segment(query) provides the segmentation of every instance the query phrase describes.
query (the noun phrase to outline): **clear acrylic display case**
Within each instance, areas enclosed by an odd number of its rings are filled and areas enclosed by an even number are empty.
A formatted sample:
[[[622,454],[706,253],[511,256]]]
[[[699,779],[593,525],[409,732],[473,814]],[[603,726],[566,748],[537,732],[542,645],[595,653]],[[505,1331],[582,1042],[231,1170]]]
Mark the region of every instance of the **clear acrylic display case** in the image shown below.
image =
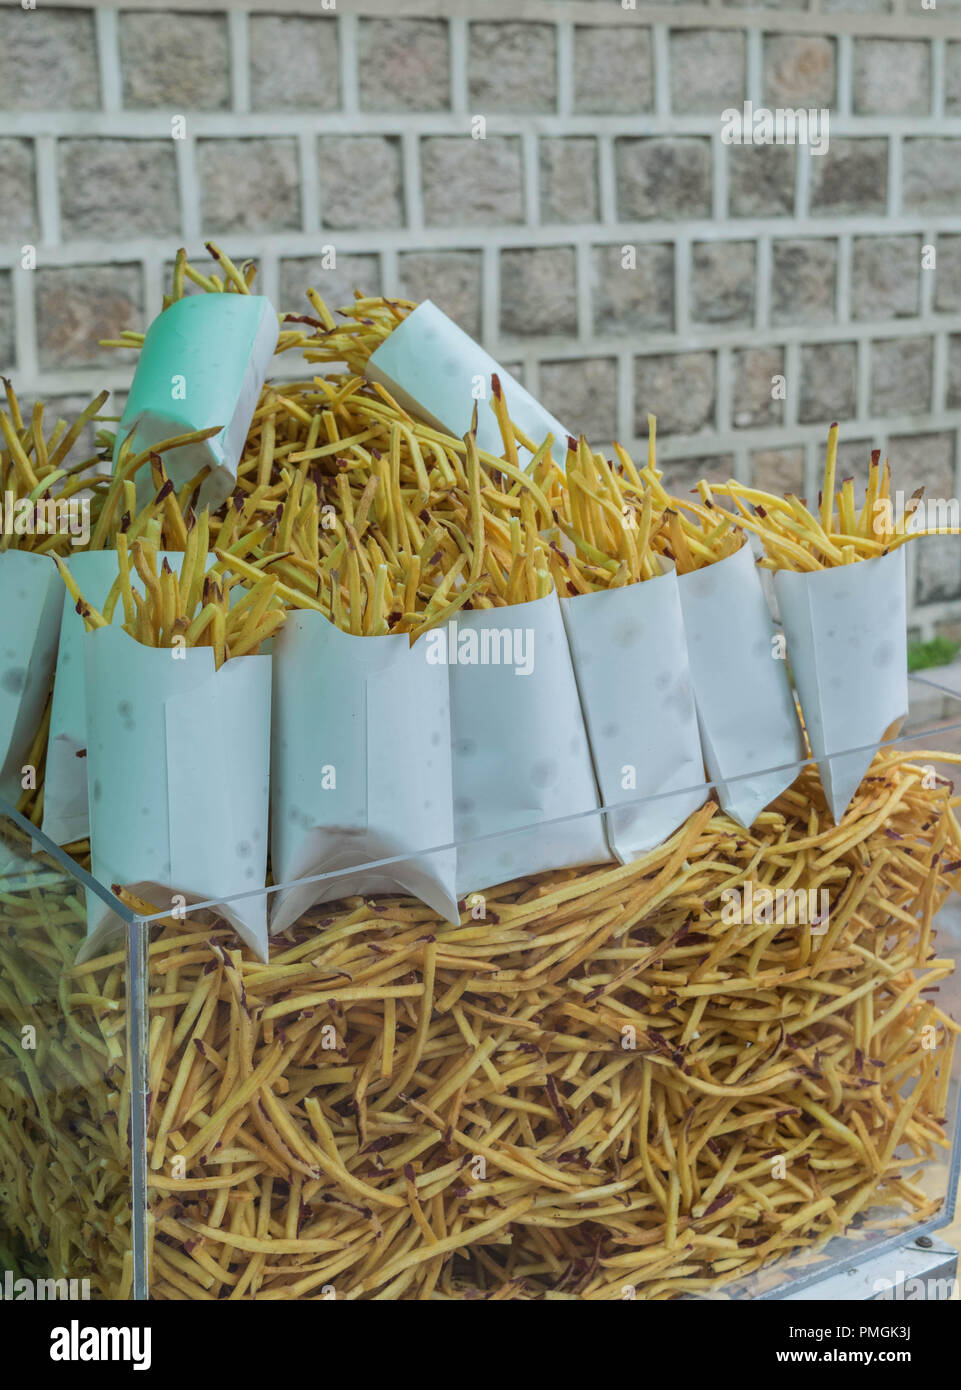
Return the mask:
[[[314,932],[349,941],[352,924],[334,904],[338,874],[316,876],[329,884],[329,898],[271,944],[271,969],[288,970],[294,990],[258,996],[255,973],[240,973],[240,944],[223,922],[221,903],[193,904],[178,918],[131,909],[9,807],[0,805],[0,1265],[18,1277],[89,1279],[92,1298],[339,1297],[336,1242],[310,1236],[315,1209],[336,1202],[371,1225],[365,1280],[352,1283],[348,1297],[404,1297],[404,1257],[391,1277],[377,1280],[375,1245],[394,1212],[414,1200],[418,1226],[440,1245],[437,1270],[456,1247],[456,1233],[442,1235],[431,1183],[406,1162],[396,1176],[402,1198],[374,1219],[365,1200],[365,1171],[341,1174],[323,1108],[310,1104],[313,1095],[348,1095],[372,1181],[383,1175],[385,1111],[370,1109],[386,1092],[401,1132],[405,1105],[420,1116],[436,1113],[442,1086],[427,1087],[417,1063],[392,1076],[383,1055],[349,1057],[338,1029],[347,1013],[363,1035],[365,986],[335,964],[315,997],[296,998],[297,961],[311,959]],[[944,1141],[903,1171],[913,1195],[900,1205],[865,1206],[848,1228],[783,1253],[760,1268],[708,1287],[656,1289],[651,1296],[781,1298],[834,1271],[947,1225],[954,1217],[961,1159],[959,1140],[960,1045],[942,1089]],[[911,713],[893,748],[921,754],[927,771],[953,781],[952,755],[961,755],[961,697],[939,684],[938,671],[910,681]],[[937,913],[934,954],[959,966],[936,986],[939,1009],[961,1021],[961,900],[955,894]],[[392,979],[391,1029],[417,1031],[415,971],[380,969],[391,941],[369,944],[378,977]],[[85,934],[84,895],[93,893],[113,907],[117,933],[97,958],[77,969],[74,959]],[[288,1037],[316,1007],[327,1011],[332,1037],[304,1063],[288,1068],[282,1059]],[[618,1219],[615,1201],[577,1184],[575,1175],[553,1206],[600,1225]],[[434,1008],[454,1009],[473,987],[496,1023],[497,970],[479,958],[478,973],[451,987]],[[206,1008],[227,1010],[221,1048],[197,1045],[207,1070],[194,1066],[188,1043]],[[527,1289],[521,1267],[513,1293],[522,1297],[577,1297],[582,1271],[565,1272],[554,1295],[536,1278]],[[231,1127],[231,1098],[259,1095],[260,1132]],[[489,1064],[497,1042],[472,1048],[469,1022],[463,1029],[464,1078]],[[444,963],[444,923],[424,928],[427,908],[409,915]],[[311,1122],[299,1137],[276,1098],[294,1097]],[[521,1099],[536,1127],[560,1102],[550,1085],[540,1106]],[[254,1068],[244,1040],[254,1017],[263,1043]],[[230,1249],[246,1251],[245,1262],[227,1273]],[[604,1297],[625,1297],[613,1272]],[[206,984],[216,970],[221,987],[217,1002]],[[391,926],[404,918],[405,906],[394,902]],[[575,1088],[573,1102],[563,1127],[577,1124]],[[492,1084],[510,1089],[491,1065]],[[458,1283],[461,1297],[484,1296]],[[582,1010],[590,990],[569,1003]],[[456,949],[469,959],[471,940]]]

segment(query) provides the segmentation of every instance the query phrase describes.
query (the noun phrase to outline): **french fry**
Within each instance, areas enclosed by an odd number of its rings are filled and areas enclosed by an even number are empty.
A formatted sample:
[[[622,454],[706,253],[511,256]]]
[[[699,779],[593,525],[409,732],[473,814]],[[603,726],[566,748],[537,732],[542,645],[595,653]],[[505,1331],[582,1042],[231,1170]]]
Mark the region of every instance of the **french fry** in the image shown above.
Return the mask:
[[[150,935],[150,1168],[153,1298],[216,1297],[398,1299],[622,1299],[626,1284],[645,1300],[720,1293],[751,1275],[755,1292],[789,1269],[811,1270],[834,1234],[933,1215],[938,1205],[909,1176],[946,1145],[944,1113],[956,1026],[928,991],[951,970],[930,934],[938,906],[961,885],[961,834],[948,781],[925,776],[925,764],[957,756],[883,751],[843,827],[830,822],[811,768],[747,832],[708,805],[643,860],[518,879],[486,894],[486,918],[446,927],[411,898],[352,899],[314,910],[272,943],[269,962],[258,963],[217,920],[160,918]],[[57,1271],[88,1271],[101,1296],[119,1297],[129,1281],[125,1118],[123,952],[70,966],[84,927],[82,905],[43,885],[0,902],[0,1006],[45,1035],[44,1000],[60,996],[68,1028],[45,1062],[42,1128],[27,1078],[31,1054],[10,1045],[17,1069],[0,1074],[0,1207],[5,1223]],[[773,892],[782,884],[831,897],[831,918],[785,934],[763,922],[729,925],[718,912],[724,891],[750,881]],[[133,911],[152,914],[152,905],[121,890]],[[782,1156],[787,1179],[772,1172],[772,1154]],[[56,1200],[68,1176],[72,1201]],[[24,1184],[24,1154],[36,1176]]]

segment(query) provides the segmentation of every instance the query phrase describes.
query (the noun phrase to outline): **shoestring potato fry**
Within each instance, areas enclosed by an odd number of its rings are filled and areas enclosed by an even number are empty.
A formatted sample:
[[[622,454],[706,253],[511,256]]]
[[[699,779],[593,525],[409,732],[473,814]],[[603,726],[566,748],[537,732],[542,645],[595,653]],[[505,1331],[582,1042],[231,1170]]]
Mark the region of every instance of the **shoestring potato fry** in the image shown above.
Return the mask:
[[[160,554],[160,519],[154,518],[128,549],[126,532],[117,533],[118,575],[101,613],[86,600],[67,567],[58,558],[57,567],[87,631],[109,626],[118,602],[123,606],[123,630],[142,645],[162,648],[211,646],[217,669],[229,658],[257,653],[261,643],[270,638],[284,622],[285,612],[278,594],[279,583],[274,576],[253,572],[253,582],[246,589],[241,580],[221,567],[207,569],[209,518],[205,511],[198,520],[191,519],[185,539],[184,557],[178,573]],[[135,571],[144,587],[143,596],[131,580]],[[236,586],[245,591],[232,602],[232,589]]]
[[[36,528],[20,531],[5,526],[0,534],[0,552],[10,549],[29,550],[39,554],[63,553],[73,548],[74,537],[65,529],[54,524],[41,526],[41,506],[53,510],[55,519],[58,505],[86,499],[92,514],[98,499],[96,489],[109,481],[92,471],[100,462],[99,455],[69,464],[68,459],[86,426],[98,419],[110,392],[102,391],[87,405],[70,426],[60,418],[46,434],[43,419],[45,407],[38,400],[26,420],[12,383],[3,377],[7,409],[0,411],[0,494],[5,508],[13,506],[15,526],[18,504],[26,502],[38,506],[38,523]]]
[[[28,551],[37,555],[67,555],[85,547],[83,536],[71,529],[69,509],[87,506],[91,527],[95,527],[111,480],[98,471],[102,461],[100,454],[72,461],[85,428],[100,421],[110,392],[101,390],[71,423],[59,418],[49,430],[44,419],[45,405],[39,401],[25,414],[12,383],[3,377],[6,408],[0,411],[0,493],[6,522],[0,532],[0,554],[10,550]],[[52,702],[48,695],[43,715],[26,756],[26,763],[36,769],[36,784],[22,791],[15,808],[38,826],[43,815],[43,776]],[[18,517],[26,506],[31,510],[33,525],[18,529]],[[6,521],[9,508],[13,512],[9,530]]]
[[[814,1259],[833,1234],[925,1218],[936,1206],[917,1183],[918,1167],[941,1150],[954,1025],[938,1007],[936,989],[952,965],[937,955],[931,921],[961,872],[961,841],[950,784],[924,776],[925,753],[880,752],[842,827],[832,825],[812,768],[745,832],[710,803],[640,862],[539,875],[491,890],[484,918],[450,926],[411,898],[354,899],[313,911],[271,943],[269,963],[260,965],[217,920],[159,921],[150,944],[150,1231],[153,1298],[394,1299],[621,1299],[628,1285],[642,1298],[722,1295],[726,1285],[786,1256]],[[39,889],[29,906],[0,902],[0,950],[19,967],[3,971],[3,1008],[18,1025],[41,1016],[37,999],[63,998],[69,1030],[35,1059],[41,1074],[63,1079],[39,1112],[17,1049],[4,1064],[7,1096],[0,1112],[0,1189],[8,1194],[4,1218],[32,1249],[45,1240],[71,1270],[90,1266],[104,1295],[125,1289],[123,1195],[123,952],[68,969],[82,913]],[[722,894],[746,881],[829,891],[833,905],[827,928],[725,923]],[[67,1130],[79,1098],[91,1117]],[[19,1153],[31,1154],[32,1192]]]
[[[565,468],[561,470],[550,460],[550,495],[556,526],[573,548],[572,553],[556,541],[551,544],[551,568],[559,591],[571,595],[622,586],[661,575],[660,556],[673,562],[679,574],[689,573],[735,552],[743,541],[725,512],[673,497],[664,487],[655,461],[656,418],[649,414],[648,463],[640,471],[627,451],[615,442],[616,463],[591,449],[585,437],[569,438]]]
[[[349,898],[313,909],[270,943],[269,962],[260,964],[216,915],[155,921],[149,951],[149,1161],[152,1297],[176,1299],[599,1299],[723,1296],[728,1285],[783,1261],[816,1261],[832,1236],[908,1227],[937,1209],[920,1175],[943,1152],[955,1025],[936,1002],[953,963],[937,953],[934,914],[961,882],[961,839],[952,784],[925,769],[960,757],[887,748],[878,753],[840,826],[834,826],[812,766],[745,831],[710,802],[641,861],[541,874],[488,889],[481,919],[465,908],[453,927],[411,897]],[[119,604],[130,636],[149,645],[210,644],[218,663],[256,649],[295,608],[315,608],[355,635],[418,634],[458,612],[649,579],[666,556],[683,573],[734,553],[749,530],[762,531],[768,561],[817,568],[853,543],[856,559],[874,553],[843,484],[834,511],[802,523],[790,500],[701,482],[696,499],[673,497],[656,467],[654,417],[642,469],[617,445],[612,461],[571,440],[565,470],[510,420],[496,377],[489,402],[501,434],[501,457],[424,425],[363,375],[368,356],[414,305],[359,296],[338,318],[309,290],[310,315],[284,314],[280,348],[303,352],[306,379],[264,385],[230,499],[213,514],[197,505],[203,474],[175,491],[162,462],[174,439],[137,457],[125,440],[114,477],[97,481],[93,545],[117,549],[118,580],[99,614],[60,567],[87,626],[108,621]],[[128,1297],[131,1287],[123,952],[73,965],[85,925],[83,902],[39,879],[0,898],[0,1224],[55,1271],[89,1272],[101,1296]],[[828,892],[830,916],[796,925],[726,920],[725,892]],[[178,252],[169,304],[192,282],[206,293],[249,293],[255,273],[209,245],[217,270],[204,276]],[[865,503],[890,496],[890,475],[875,467]],[[148,466],[154,495],[138,509],[132,476]],[[9,415],[24,452],[39,457],[21,416]],[[22,1026],[38,1025],[37,1054],[19,1047]],[[185,552],[179,578],[159,558],[162,549]],[[155,906],[119,890],[132,911],[152,916]],[[88,842],[67,849],[88,865]]]
[[[887,458],[881,466],[880,451],[872,451],[864,502],[858,507],[852,479],[847,478],[836,488],[838,424],[830,426],[823,483],[816,514],[806,506],[805,501],[791,494],[781,497],[733,481],[709,489],[702,483],[702,494],[729,497],[737,510],[732,519],[735,525],[758,536],[767,553],[759,563],[766,568],[810,571],[844,565],[884,555],[908,541],[924,535],[960,534],[957,528],[915,529],[912,519],[922,504],[923,487],[914,491],[904,517],[895,517],[891,492],[891,471]]]

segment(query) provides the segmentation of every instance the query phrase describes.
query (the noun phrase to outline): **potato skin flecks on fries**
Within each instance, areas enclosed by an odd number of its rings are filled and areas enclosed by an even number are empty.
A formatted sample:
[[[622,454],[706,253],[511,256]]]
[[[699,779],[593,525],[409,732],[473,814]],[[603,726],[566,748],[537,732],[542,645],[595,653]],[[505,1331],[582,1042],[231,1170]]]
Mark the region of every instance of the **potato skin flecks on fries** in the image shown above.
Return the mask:
[[[955,1025],[939,1009],[936,985],[950,970],[931,933],[935,911],[961,877],[961,839],[949,783],[925,777],[925,764],[944,755],[881,752],[842,828],[833,826],[811,769],[746,832],[709,804],[643,860],[521,879],[489,891],[483,922],[465,905],[460,925],[449,926],[411,898],[352,899],[313,910],[272,943],[268,964],[258,963],[215,918],[156,921],[149,953],[151,1297],[164,1299],[379,1299],[620,1299],[627,1284],[644,1300],[716,1294],[782,1260],[809,1270],[833,1234],[929,1216],[936,1206],[914,1174],[945,1145],[945,1108]],[[43,1056],[46,1112],[37,1112],[26,1052],[0,1041],[0,1215],[30,1251],[45,1250],[54,1272],[90,1273],[102,1296],[126,1297],[130,1281],[122,951],[69,968],[83,928],[83,905],[45,888],[0,903],[1,1008],[47,1037],[44,999],[64,999],[70,1022],[61,1044]],[[722,891],[750,878],[773,890],[786,881],[830,895],[830,920],[780,930],[765,922],[731,925],[722,917]],[[772,1155],[783,1155],[788,1179],[774,1175]]]
[[[713,494],[730,498],[736,510],[732,517],[734,525],[759,537],[766,553],[760,564],[769,569],[789,569],[802,572],[845,565],[884,555],[909,540],[932,534],[960,534],[956,528],[921,529],[911,524],[922,502],[923,488],[913,494],[902,516],[896,515],[891,490],[891,471],[887,459],[881,466],[879,450],[872,453],[864,499],[859,507],[855,498],[852,479],[844,479],[836,490],[838,424],[830,426],[823,484],[816,513],[793,494],[780,497],[732,481],[712,487]]]
[[[931,1216],[937,1205],[917,1180],[917,1167],[943,1150],[955,1025],[938,1006],[937,987],[953,964],[937,954],[934,914],[961,882],[960,797],[925,765],[958,757],[879,751],[841,824],[835,827],[812,766],[745,831],[710,801],[642,859],[519,878],[488,890],[480,920],[467,902],[453,926],[411,897],[349,898],[311,910],[272,943],[263,964],[211,913],[154,921],[149,954],[149,1241],[153,1298],[218,1299],[522,1300],[711,1296],[781,1260],[811,1266],[834,1234]],[[25,416],[10,386],[0,422],[0,482],[21,497],[91,492],[91,548],[115,551],[118,575],[100,612],[86,600],[57,543],[42,539],[88,629],[118,620],[132,639],[152,647],[211,646],[216,664],[259,650],[294,610],[312,610],[354,636],[420,635],[457,614],[647,582],[671,564],[683,575],[725,559],[757,535],[766,567],[814,571],[883,554],[914,534],[893,514],[891,470],[873,455],[864,499],[837,472],[837,426],[832,426],[818,507],[730,482],[674,496],[657,465],[654,416],[642,467],[617,443],[609,458],[571,437],[564,468],[512,421],[496,375],[486,402],[501,436],[497,454],[477,447],[477,422],[458,440],[420,421],[364,374],[369,357],[415,306],[410,301],[363,296],[336,312],[311,288],[306,313],[282,312],[278,351],[302,354],[303,376],[263,385],[229,499],[213,512],[199,502],[206,471],[175,489],[165,456],[198,435],[169,438],[138,454],[122,439],[111,475],[95,471],[117,441],[103,433],[99,458],[67,467],[66,454],[105,403],[99,395],[72,428]],[[82,901],[41,880],[0,896],[0,1226],[56,1275],[89,1273],[102,1297],[128,1298],[132,1285],[123,951],[74,965],[86,918]],[[723,916],[726,890],[826,892],[830,916],[787,928]],[[165,308],[188,292],[250,294],[256,270],[209,243],[210,274],[177,253]],[[50,701],[29,756],[41,779],[19,807],[39,825]],[[119,888],[133,913],[155,916],[153,904]],[[19,1046],[20,1028],[35,1025],[37,1056]],[[145,335],[128,331],[114,345],[136,352]],[[65,848],[86,868],[91,848],[85,840]],[[14,848],[29,860],[29,838],[8,827]],[[772,1175],[771,1155],[784,1156],[788,1178]]]

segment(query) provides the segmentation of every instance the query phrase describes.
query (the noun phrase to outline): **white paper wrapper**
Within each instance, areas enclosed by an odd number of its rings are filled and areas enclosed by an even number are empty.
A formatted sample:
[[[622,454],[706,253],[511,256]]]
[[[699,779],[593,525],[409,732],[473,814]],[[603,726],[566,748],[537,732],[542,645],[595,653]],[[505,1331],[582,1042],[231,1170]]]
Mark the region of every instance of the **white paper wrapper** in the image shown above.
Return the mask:
[[[463,612],[446,626],[424,635],[417,644],[450,663],[454,806],[454,828],[458,843],[457,884],[459,897],[521,875],[611,859],[599,813],[600,804],[579,697],[558,598],[554,593],[542,599],[497,609]]]
[[[608,843],[620,863],[629,863],[665,840],[708,797],[677,580],[673,565],[665,561],[666,572],[656,578],[618,588],[560,599],[602,801],[606,807],[654,798],[605,815]]]
[[[809,573],[775,572],[775,585],[788,648],[788,655],[812,752],[818,763],[822,782],[835,822],[839,823],[882,741],[895,735],[908,711],[905,549],[900,547],[885,556]]]
[[[86,748],[86,706],[84,688],[83,621],[70,600],[64,603],[61,620],[44,783],[43,833],[62,846],[89,835]],[[97,609],[101,611],[119,571],[115,550],[81,552],[65,560],[83,595]],[[184,552],[159,552],[158,565],[165,558],[175,573],[179,574]],[[131,583],[143,595],[144,585],[131,565]],[[122,603],[117,602],[112,621],[119,626],[123,621]],[[216,557],[211,553],[207,564],[216,564]]]
[[[0,552],[0,797],[15,804],[22,792],[22,770],[43,715],[56,657],[58,629],[65,589],[51,557],[13,549]]]
[[[742,826],[749,828],[758,814],[794,780],[807,756],[785,660],[774,657],[775,631],[750,545],[745,544],[733,555],[678,579],[704,758],[710,780],[715,783],[722,807]]]
[[[354,894],[411,893],[450,921],[459,921],[456,901],[452,811],[449,686],[447,669],[426,663],[422,641],[411,648],[406,634],[360,638],[343,632],[317,613],[292,613],[275,639],[272,807],[272,870],[275,883],[292,885],[272,893],[271,930],[278,933],[315,903]],[[359,872],[298,884],[302,877],[354,868]],[[404,858],[371,870],[359,866],[397,856]]]
[[[279,334],[278,315],[268,299],[262,296],[211,293],[188,296],[170,305],[149,325],[116,439],[115,460],[121,444],[133,428],[134,453],[184,433],[220,425],[221,432],[202,442],[164,453],[165,470],[178,488],[208,465],[212,470],[200,491],[200,505],[218,506],[234,488],[237,466]],[[148,468],[138,480],[138,494],[151,491]]]
[[[537,445],[549,434],[554,436],[553,456],[562,467],[565,462],[568,431],[525,388],[430,300],[425,300],[398,326],[368,360],[367,377],[384,385],[404,408],[438,429],[460,439],[470,430],[477,382],[481,382],[487,399],[478,400],[477,442],[480,449],[501,456],[502,442],[496,419],[490,407],[491,375],[498,375],[511,419]],[[518,450],[522,463],[530,457],[526,450]]]
[[[267,850],[270,704],[270,657],[235,657],[216,671],[211,648],[188,648],[180,660],[170,650],[141,646],[118,627],[87,632],[83,639],[93,877],[105,885],[122,884],[163,910],[176,893],[193,902],[215,900],[220,913],[262,960],[267,954],[266,891],[230,903],[225,900],[265,887]],[[81,955],[90,955],[118,923],[105,904],[88,894],[88,938]]]

